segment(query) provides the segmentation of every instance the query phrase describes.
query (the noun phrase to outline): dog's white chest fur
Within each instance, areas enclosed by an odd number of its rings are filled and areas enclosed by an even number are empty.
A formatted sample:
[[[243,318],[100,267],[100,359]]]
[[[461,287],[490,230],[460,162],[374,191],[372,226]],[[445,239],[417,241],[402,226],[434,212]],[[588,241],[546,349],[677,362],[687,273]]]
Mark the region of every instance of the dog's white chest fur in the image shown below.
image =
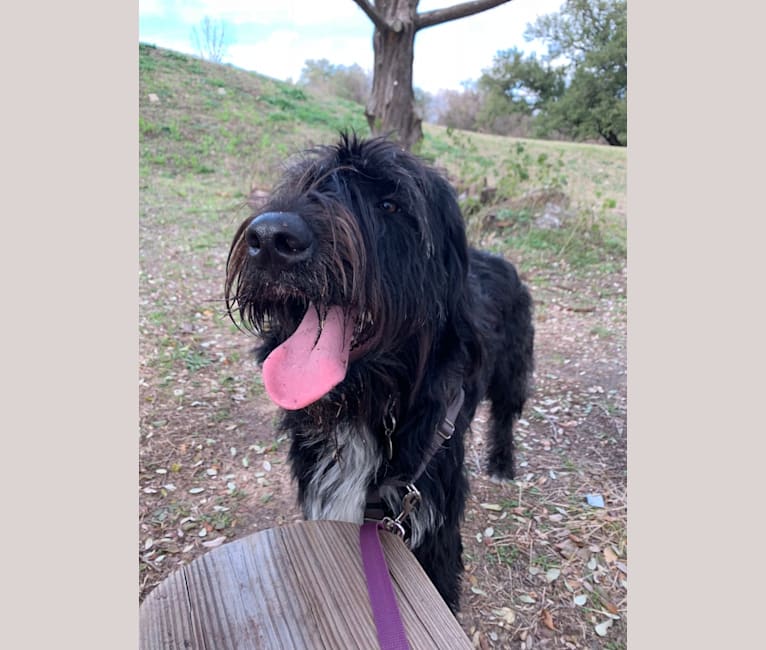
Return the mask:
[[[337,429],[334,436],[338,448],[328,446],[314,468],[314,474],[307,487],[303,503],[304,517],[309,520],[334,520],[345,521],[361,525],[364,519],[368,488],[381,463],[380,453],[370,432],[365,428],[356,430],[344,425]],[[444,520],[428,500],[424,499],[410,517],[411,533],[410,548],[418,547],[425,536],[439,527]],[[384,486],[380,491],[380,496],[393,512],[399,512],[402,504],[402,498],[398,488]]]
[[[304,516],[310,520],[338,520],[359,524],[363,522],[368,487],[381,462],[377,446],[370,432],[365,428],[354,430],[344,424],[335,431],[334,438],[337,442],[337,448],[328,446],[316,465],[313,476],[308,485],[303,504]]]

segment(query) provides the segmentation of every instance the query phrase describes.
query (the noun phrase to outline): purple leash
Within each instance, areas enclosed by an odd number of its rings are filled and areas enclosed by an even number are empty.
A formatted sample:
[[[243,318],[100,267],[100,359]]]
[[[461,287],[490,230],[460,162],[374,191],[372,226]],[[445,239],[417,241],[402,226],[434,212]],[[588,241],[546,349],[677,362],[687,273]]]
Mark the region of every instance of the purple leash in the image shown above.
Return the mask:
[[[379,522],[365,522],[360,529],[360,541],[362,561],[367,581],[367,587],[377,632],[378,639],[381,650],[409,650],[410,648],[400,614],[379,536],[379,529],[385,530],[385,526]]]
[[[360,529],[360,542],[362,561],[367,583],[367,588],[377,632],[380,650],[411,650],[408,642],[380,541],[378,530],[389,530],[404,540],[405,532],[402,523],[421,500],[421,495],[414,484],[425,470],[430,461],[444,443],[450,439],[454,433],[456,420],[464,401],[465,392],[461,386],[447,407],[447,413],[437,428],[423,461],[409,483],[401,481],[390,481],[386,484],[406,488],[406,493],[402,498],[402,512],[394,519],[384,516],[382,521],[370,521],[363,523]],[[368,491],[368,498],[365,516],[374,519],[383,514],[378,488]],[[391,441],[389,437],[389,460],[391,456]]]

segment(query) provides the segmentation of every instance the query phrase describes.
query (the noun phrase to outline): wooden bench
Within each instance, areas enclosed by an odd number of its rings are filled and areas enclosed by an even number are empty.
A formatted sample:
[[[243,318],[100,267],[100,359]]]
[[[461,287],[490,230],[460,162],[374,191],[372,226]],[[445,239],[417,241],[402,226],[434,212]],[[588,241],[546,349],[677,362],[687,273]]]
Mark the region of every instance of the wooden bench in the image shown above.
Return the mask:
[[[348,522],[311,521],[261,531],[212,550],[170,575],[147,596],[139,608],[141,650],[320,649],[342,650],[375,649],[378,645],[359,549],[359,527]],[[402,618],[412,649],[467,650],[473,646],[414,557],[399,538],[389,533],[381,533],[382,545],[391,574]]]

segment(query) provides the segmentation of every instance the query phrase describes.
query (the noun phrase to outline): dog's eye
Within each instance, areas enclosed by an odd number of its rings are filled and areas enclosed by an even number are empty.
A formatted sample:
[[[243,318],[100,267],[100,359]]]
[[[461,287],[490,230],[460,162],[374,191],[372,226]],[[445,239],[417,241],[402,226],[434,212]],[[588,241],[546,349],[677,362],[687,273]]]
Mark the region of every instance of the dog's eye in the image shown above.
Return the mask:
[[[388,200],[385,200],[380,203],[380,208],[385,212],[392,214],[400,211],[400,209],[398,205],[392,201]]]

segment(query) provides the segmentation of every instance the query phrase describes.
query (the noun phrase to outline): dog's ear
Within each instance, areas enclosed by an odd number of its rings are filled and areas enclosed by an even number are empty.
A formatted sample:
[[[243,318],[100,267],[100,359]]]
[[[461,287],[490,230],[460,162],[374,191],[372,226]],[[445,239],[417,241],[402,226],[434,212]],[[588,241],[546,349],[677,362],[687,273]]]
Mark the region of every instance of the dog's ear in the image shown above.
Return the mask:
[[[460,362],[466,380],[473,377],[481,366],[483,354],[479,336],[474,319],[475,308],[472,293],[469,289],[469,249],[464,222],[455,190],[447,180],[436,172],[432,171],[434,177],[430,182],[431,193],[429,205],[433,212],[432,217],[438,231],[433,233],[436,249],[435,254],[441,256],[441,262],[446,273],[445,282],[448,333],[457,341],[462,358]]]
[[[432,235],[436,249],[435,254],[441,254],[450,282],[455,283],[456,293],[463,290],[468,268],[468,246],[463,218],[454,189],[444,177],[432,170],[429,184],[430,192],[428,199],[428,205],[433,214],[430,223],[434,224]]]

